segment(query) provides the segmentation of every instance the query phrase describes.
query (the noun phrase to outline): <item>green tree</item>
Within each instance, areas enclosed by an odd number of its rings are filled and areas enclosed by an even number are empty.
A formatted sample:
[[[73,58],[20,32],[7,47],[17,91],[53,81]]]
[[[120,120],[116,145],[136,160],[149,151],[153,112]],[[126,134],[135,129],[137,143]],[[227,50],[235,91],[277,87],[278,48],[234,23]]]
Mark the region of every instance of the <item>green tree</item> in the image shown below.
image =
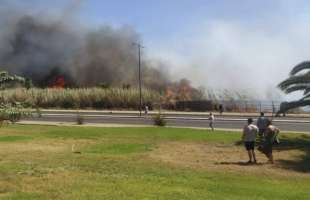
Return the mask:
[[[306,61],[301,63],[294,67],[290,73],[289,77],[283,81],[278,85],[279,88],[287,94],[297,91],[303,91],[303,97],[300,99],[296,101],[287,102],[283,102],[280,107],[280,109],[278,113],[284,113],[291,109],[310,105],[310,61]]]
[[[9,87],[13,87],[19,84],[20,84],[24,85],[25,83],[25,78],[15,75],[8,75],[10,74],[6,71],[0,71],[0,89],[4,89]]]
[[[33,84],[31,79],[27,78],[26,77],[24,84],[25,88],[29,90],[29,89],[33,87]]]

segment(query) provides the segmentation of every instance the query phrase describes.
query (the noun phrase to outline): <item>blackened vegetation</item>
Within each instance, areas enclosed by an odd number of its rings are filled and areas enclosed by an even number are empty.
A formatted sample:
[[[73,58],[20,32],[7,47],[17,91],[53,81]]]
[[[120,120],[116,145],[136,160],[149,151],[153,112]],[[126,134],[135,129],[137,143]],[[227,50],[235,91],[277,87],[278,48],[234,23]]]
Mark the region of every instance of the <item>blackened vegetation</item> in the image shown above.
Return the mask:
[[[199,111],[201,112],[213,110],[217,110],[216,104],[212,101],[206,100],[201,100],[199,101],[177,101],[175,105],[175,110],[179,110],[184,111],[188,110],[191,111]]]

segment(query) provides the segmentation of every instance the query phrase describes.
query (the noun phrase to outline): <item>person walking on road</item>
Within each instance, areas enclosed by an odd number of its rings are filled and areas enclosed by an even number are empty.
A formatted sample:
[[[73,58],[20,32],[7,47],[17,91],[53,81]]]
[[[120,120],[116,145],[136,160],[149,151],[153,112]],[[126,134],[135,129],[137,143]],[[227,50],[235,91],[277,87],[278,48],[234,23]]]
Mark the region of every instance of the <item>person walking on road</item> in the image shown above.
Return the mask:
[[[145,115],[147,115],[149,111],[149,107],[146,105],[145,104],[145,108],[144,112],[145,110]]]
[[[214,122],[215,118],[212,112],[211,114],[210,112],[209,116],[208,121],[209,119],[209,127],[210,127],[213,132],[214,130]]]
[[[244,128],[243,130],[242,139],[244,143],[246,149],[248,153],[249,161],[247,162],[248,164],[253,163],[257,163],[256,156],[254,150],[256,137],[258,132],[258,128],[257,126],[253,124],[253,119],[251,118],[250,117],[247,121],[248,123]]]

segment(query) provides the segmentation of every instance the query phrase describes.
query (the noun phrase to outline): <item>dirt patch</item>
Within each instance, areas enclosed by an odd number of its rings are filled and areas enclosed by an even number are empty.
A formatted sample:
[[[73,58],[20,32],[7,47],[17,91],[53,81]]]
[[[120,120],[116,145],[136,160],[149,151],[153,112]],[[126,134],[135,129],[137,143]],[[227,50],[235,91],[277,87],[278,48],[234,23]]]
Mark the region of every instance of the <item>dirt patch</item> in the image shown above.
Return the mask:
[[[191,143],[171,142],[161,144],[153,151],[149,154],[151,158],[174,165],[196,169],[203,169],[220,171],[224,171],[248,173],[257,173],[269,175],[294,176],[310,177],[309,172],[308,174],[286,169],[276,160],[290,160],[294,161],[304,155],[304,152],[300,150],[292,150],[274,151],[275,164],[273,165],[267,163],[267,159],[264,155],[257,151],[256,152],[258,163],[249,165],[247,163],[248,157],[245,149],[241,146],[232,145],[212,144]]]
[[[66,152],[70,152],[73,150],[78,150],[88,145],[96,143],[94,142],[96,141],[88,140],[50,140],[46,141],[42,140],[42,141],[31,142],[9,143],[1,143],[0,148],[0,155],[3,154],[12,154],[29,153],[34,152],[51,153]]]

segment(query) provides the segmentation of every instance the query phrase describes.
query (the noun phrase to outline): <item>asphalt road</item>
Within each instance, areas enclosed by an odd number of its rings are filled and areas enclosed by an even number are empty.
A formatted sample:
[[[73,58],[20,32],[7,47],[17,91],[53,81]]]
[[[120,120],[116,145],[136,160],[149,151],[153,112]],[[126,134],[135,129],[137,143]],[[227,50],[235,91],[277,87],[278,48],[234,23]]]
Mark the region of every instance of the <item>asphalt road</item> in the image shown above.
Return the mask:
[[[83,112],[82,114],[85,122],[88,123],[118,124],[139,125],[152,125],[153,123],[152,116],[149,115],[140,117],[134,113],[124,113],[92,112]],[[167,121],[167,126],[186,127],[207,128],[209,123],[208,122],[207,115],[199,115],[177,114],[170,114],[165,116]],[[283,131],[310,132],[310,118],[294,118],[288,117],[286,118],[274,118],[273,124],[279,127]],[[68,122],[75,123],[77,118],[77,114],[75,113],[62,111],[60,112],[43,112],[41,117],[35,117],[27,120],[42,122]],[[246,123],[247,116],[231,116],[217,116],[214,124],[215,128],[237,129],[241,130]]]

